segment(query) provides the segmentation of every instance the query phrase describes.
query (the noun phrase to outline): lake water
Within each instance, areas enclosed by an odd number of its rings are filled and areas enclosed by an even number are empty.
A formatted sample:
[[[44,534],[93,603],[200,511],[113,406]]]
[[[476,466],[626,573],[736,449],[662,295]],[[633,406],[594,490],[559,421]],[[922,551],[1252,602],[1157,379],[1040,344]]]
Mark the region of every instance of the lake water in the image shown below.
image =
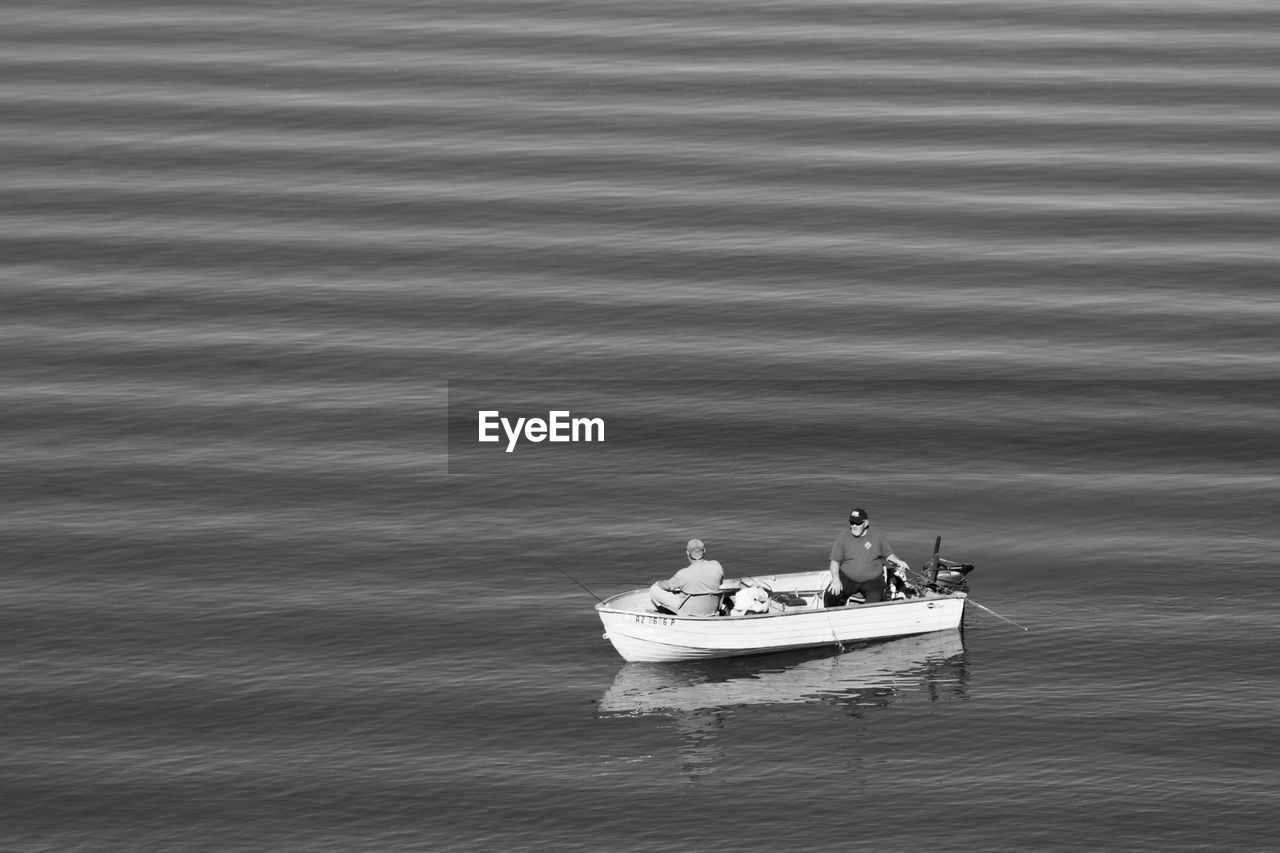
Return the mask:
[[[9,5],[0,34],[0,556],[0,846],[12,851],[756,851],[1261,851],[1274,849],[1278,683],[1275,565],[1280,548],[1280,156],[1279,6],[1270,2],[583,2],[141,3]],[[851,506],[863,506],[914,568],[941,535],[943,556],[977,565],[963,632],[719,662],[626,665],[602,636],[594,600],[671,575],[693,535],[734,575],[819,569]],[[528,416],[564,409],[603,419],[604,442],[479,445],[476,411]]]

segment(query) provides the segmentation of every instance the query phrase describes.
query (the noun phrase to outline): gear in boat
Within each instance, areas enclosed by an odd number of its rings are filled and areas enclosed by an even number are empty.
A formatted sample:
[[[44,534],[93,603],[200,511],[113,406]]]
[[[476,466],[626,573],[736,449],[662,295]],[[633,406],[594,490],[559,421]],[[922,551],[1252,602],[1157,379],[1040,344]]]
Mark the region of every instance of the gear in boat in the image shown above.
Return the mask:
[[[810,593],[791,591],[774,591],[767,582],[744,576],[735,582],[727,581],[720,594],[720,601],[714,615],[719,616],[789,612],[830,606],[826,594],[821,590]],[[900,574],[892,573],[888,574],[889,601],[921,597],[927,592],[950,594],[957,592],[968,592],[968,574],[976,568],[973,564],[961,563],[939,557],[940,537],[938,537],[932,557],[922,568],[922,575],[915,586]],[[866,603],[861,593],[855,593],[847,602],[852,605]],[[665,608],[659,607],[656,612],[676,615]]]

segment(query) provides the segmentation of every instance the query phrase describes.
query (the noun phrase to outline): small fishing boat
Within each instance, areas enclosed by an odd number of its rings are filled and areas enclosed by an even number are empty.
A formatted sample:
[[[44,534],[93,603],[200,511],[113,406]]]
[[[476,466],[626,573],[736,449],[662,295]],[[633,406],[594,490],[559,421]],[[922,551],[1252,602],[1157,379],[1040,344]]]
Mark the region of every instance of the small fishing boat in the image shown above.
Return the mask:
[[[721,609],[713,616],[678,615],[659,611],[652,604],[647,587],[612,596],[596,605],[607,638],[625,661],[654,662],[730,657],[921,634],[961,628],[967,597],[967,576],[974,566],[938,559],[935,552],[920,586],[887,601],[830,607],[823,604],[830,574],[826,571],[789,573],[728,579],[721,584]],[[737,614],[731,609],[738,593],[745,589],[762,589],[763,611]]]

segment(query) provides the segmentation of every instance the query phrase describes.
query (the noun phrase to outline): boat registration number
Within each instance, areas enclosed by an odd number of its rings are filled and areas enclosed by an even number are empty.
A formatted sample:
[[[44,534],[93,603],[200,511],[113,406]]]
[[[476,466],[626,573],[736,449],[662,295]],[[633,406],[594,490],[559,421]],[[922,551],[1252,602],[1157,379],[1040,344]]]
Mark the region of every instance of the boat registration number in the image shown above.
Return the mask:
[[[635,614],[630,614],[630,620],[642,624],[668,626],[675,623],[675,619],[667,617]]]

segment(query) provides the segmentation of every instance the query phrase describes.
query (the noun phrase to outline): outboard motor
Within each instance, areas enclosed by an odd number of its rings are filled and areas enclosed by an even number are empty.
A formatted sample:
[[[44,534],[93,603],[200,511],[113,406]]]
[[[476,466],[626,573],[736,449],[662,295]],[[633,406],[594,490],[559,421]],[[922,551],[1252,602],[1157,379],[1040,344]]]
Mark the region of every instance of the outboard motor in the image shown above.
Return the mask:
[[[941,559],[930,567],[927,576],[929,580],[929,586],[945,593],[968,590],[967,574],[975,568],[972,564],[959,564],[945,559]]]
[[[958,563],[939,557],[940,541],[942,537],[938,536],[936,540],[933,554],[930,560],[923,568],[926,583],[926,587],[942,593],[968,592],[968,575],[975,567],[971,564]]]

